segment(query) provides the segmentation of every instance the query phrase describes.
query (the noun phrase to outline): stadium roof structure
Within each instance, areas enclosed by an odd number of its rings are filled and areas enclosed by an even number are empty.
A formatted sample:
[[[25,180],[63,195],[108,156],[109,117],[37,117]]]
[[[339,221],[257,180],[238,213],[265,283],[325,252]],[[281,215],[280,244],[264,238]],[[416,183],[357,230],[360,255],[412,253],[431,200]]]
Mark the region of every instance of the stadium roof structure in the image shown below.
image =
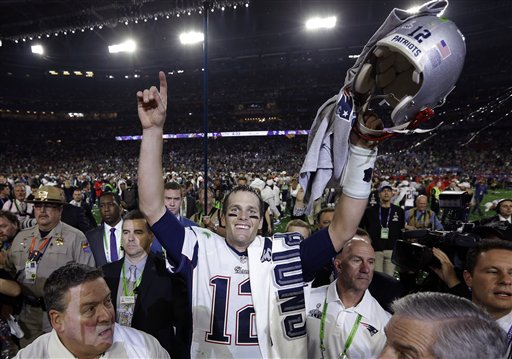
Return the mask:
[[[201,59],[201,46],[189,48],[181,46],[178,40],[179,33],[188,30],[202,30],[202,0],[131,0],[115,1],[93,0],[5,0],[0,2],[0,65],[35,67],[80,66],[92,69],[109,68],[157,67],[171,63],[188,63],[192,60]],[[209,27],[209,48],[210,58],[233,58],[305,51],[328,51],[334,49],[343,49],[348,53],[357,54],[394,6],[405,9],[422,3],[414,0],[210,0]],[[468,40],[468,51],[475,47],[497,44],[505,44],[511,34],[512,2],[508,0],[450,0],[450,5],[444,15],[456,23]],[[307,18],[314,15],[321,16],[334,15],[339,19],[335,29],[316,32],[306,32],[304,25]],[[111,56],[107,50],[108,45],[120,42],[129,37],[138,43],[138,52],[131,56]],[[43,56],[34,56],[30,51],[30,45],[40,44],[46,49]]]
[[[1,0],[0,8],[0,120],[13,118],[13,112],[28,120],[53,117],[53,111],[76,120],[74,113],[86,112],[98,119],[124,118],[115,114],[133,113],[130,100],[136,90],[153,84],[159,69],[176,78],[172,79],[173,103],[170,107],[177,117],[199,116],[203,103],[202,80],[203,54],[201,44],[182,46],[178,36],[184,31],[203,31],[204,0]],[[393,8],[409,9],[424,2],[420,0],[208,0],[208,51],[211,95],[208,105],[223,118],[245,118],[255,105],[270,118],[276,115],[309,119],[321,103],[338,91],[346,70],[351,66],[367,41],[382,23]],[[443,16],[454,21],[466,38],[467,50],[466,63],[457,87],[447,101],[457,99],[462,107],[480,90],[509,87],[512,82],[512,58],[508,51],[512,30],[512,0],[449,0],[450,5]],[[316,31],[306,31],[305,21],[312,16],[337,16],[335,28]],[[108,53],[109,45],[121,43],[131,38],[138,49],[132,53]],[[248,119],[257,121],[260,117],[254,115]],[[32,50],[34,44],[42,47]]]

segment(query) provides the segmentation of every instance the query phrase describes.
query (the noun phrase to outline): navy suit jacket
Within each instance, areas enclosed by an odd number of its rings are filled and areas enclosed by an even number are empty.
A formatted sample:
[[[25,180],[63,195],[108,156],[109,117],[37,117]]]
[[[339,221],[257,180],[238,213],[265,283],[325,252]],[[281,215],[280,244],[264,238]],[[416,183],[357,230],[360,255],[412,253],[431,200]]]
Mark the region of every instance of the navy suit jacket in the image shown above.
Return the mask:
[[[192,332],[192,314],[185,283],[182,278],[167,271],[164,260],[149,253],[140,284],[136,289],[137,294],[131,326],[154,336],[173,358],[190,358],[190,348]],[[121,270],[124,263],[124,258],[108,264],[102,267],[107,284],[111,290],[114,307],[116,307]]]
[[[86,235],[91,250],[97,267],[100,267],[108,263],[105,254],[103,239],[104,227],[103,222],[101,225],[87,232]]]

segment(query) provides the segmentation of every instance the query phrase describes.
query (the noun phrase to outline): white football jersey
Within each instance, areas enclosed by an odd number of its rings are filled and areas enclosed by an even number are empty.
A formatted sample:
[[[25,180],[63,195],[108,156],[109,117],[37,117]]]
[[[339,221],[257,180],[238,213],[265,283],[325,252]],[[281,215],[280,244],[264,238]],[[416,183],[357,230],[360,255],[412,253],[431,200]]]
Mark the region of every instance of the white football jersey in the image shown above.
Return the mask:
[[[194,270],[193,275],[192,292],[193,319],[194,327],[191,352],[193,358],[261,358],[256,330],[255,313],[252,301],[249,277],[249,267],[247,254],[238,254],[235,249],[229,247],[224,239],[201,228],[197,227],[192,230],[186,230],[185,240],[182,253],[192,261],[198,244],[200,249],[197,253],[197,263],[201,263]]]

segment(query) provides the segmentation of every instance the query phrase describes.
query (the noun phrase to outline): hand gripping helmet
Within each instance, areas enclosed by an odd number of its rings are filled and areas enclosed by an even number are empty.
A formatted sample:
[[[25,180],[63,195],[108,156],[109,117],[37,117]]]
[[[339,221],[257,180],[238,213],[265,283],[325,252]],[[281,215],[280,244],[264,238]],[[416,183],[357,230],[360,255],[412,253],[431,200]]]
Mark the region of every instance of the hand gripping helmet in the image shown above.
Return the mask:
[[[370,110],[375,112],[385,121],[391,119],[396,129],[406,128],[415,121],[418,114],[427,109],[431,109],[442,105],[449,94],[454,88],[462,70],[466,51],[464,37],[453,22],[436,16],[429,15],[414,17],[394,29],[378,41],[365,57],[355,76],[352,89],[355,94],[363,99],[363,111]]]

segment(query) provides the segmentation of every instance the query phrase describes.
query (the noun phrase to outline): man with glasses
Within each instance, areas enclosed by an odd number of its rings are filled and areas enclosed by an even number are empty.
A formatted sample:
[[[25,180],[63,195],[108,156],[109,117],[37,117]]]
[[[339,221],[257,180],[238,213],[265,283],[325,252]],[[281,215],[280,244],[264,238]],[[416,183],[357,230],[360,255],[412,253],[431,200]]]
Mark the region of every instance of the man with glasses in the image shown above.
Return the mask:
[[[14,239],[7,257],[6,268],[12,272],[21,286],[24,303],[19,317],[21,326],[26,336],[19,341],[22,347],[27,345],[40,335],[51,330],[43,299],[43,287],[46,280],[52,272],[70,262],[75,262],[94,266],[94,260],[87,241],[83,233],[61,221],[62,208],[66,201],[62,190],[52,186],[42,186],[36,193],[32,201],[37,222],[36,226],[19,232]]]

